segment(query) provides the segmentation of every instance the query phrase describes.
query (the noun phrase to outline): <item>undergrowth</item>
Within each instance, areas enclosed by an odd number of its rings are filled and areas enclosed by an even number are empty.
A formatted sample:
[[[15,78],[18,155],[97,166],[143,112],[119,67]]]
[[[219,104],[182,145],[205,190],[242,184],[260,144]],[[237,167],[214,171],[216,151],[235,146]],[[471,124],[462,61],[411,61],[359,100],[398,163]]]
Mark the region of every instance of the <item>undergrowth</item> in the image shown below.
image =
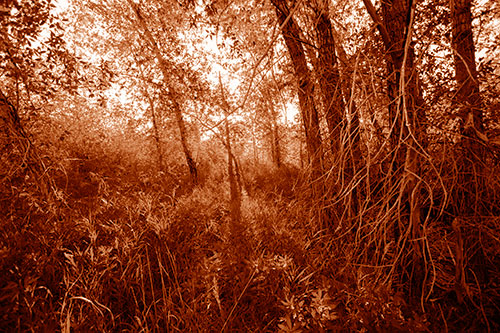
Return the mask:
[[[53,169],[54,191],[48,200],[38,186],[20,171],[19,177],[3,178],[0,259],[0,317],[2,331],[124,332],[153,331],[267,331],[271,332],[332,331],[391,331],[498,330],[499,273],[498,217],[461,221],[459,232],[435,220],[426,225],[427,255],[425,272],[429,272],[420,288],[425,293],[411,292],[411,281],[405,283],[389,265],[382,265],[385,259],[370,257],[380,251],[369,232],[377,233],[377,221],[364,221],[369,228],[361,239],[358,232],[332,234],[313,222],[310,205],[305,203],[297,170],[280,170],[278,178],[255,173],[241,204],[245,229],[237,239],[232,238],[227,185],[209,180],[198,186],[189,186],[180,178],[149,170],[126,175],[120,168],[103,168],[89,158]],[[464,285],[455,285],[458,245],[463,253]],[[392,242],[386,242],[382,254],[391,259],[397,255]],[[458,301],[456,290],[465,287],[461,294],[464,299]]]

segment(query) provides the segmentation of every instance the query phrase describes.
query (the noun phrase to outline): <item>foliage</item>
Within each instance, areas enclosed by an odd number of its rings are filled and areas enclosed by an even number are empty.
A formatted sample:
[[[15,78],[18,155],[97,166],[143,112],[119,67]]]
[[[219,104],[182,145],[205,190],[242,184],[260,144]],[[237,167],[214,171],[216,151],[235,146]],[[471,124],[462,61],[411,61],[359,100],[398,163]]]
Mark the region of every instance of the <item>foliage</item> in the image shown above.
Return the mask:
[[[50,1],[10,1],[0,6],[0,304],[0,331],[128,331],[313,332],[346,331],[500,331],[500,272],[500,192],[498,100],[498,4],[484,2],[473,7],[473,24],[485,128],[475,139],[483,150],[467,170],[458,110],[453,103],[455,88],[450,45],[449,2],[436,0],[417,3],[414,36],[415,63],[411,75],[418,76],[426,113],[422,123],[424,139],[415,144],[409,136],[391,142],[390,83],[385,48],[362,2],[328,1],[339,63],[339,84],[347,106],[339,127],[341,137],[331,138],[318,66],[318,33],[315,16],[325,2],[272,1],[290,7],[314,87],[311,98],[319,114],[320,143],[325,150],[318,175],[311,169],[303,126],[306,119],[289,116],[298,109],[296,94],[301,85],[287,59],[286,45],[276,24],[275,9],[269,1],[213,1],[204,6],[194,1],[71,1],[63,11]],[[228,160],[233,161],[241,215],[236,222],[231,206],[235,189],[229,186]],[[198,168],[198,183],[190,182],[185,156],[189,148]],[[185,142],[179,139],[179,116],[184,122]],[[327,148],[332,138],[338,140],[338,150]],[[418,169],[407,163],[414,151]],[[415,202],[421,215],[414,220]],[[396,152],[408,149],[403,157]]]

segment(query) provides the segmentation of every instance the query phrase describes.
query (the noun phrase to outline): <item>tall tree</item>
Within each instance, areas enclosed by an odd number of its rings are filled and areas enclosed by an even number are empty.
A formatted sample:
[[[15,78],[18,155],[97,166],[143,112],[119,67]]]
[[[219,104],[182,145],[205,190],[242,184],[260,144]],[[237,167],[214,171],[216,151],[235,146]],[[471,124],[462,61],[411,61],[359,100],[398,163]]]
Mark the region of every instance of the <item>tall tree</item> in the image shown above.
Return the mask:
[[[311,162],[314,178],[318,178],[322,174],[323,168],[323,154],[321,134],[318,113],[313,98],[313,84],[310,71],[308,67],[304,49],[300,41],[300,29],[295,21],[289,8],[285,0],[271,0],[272,4],[274,5],[283,36],[291,59],[298,84],[298,95],[301,114],[305,132],[307,149]]]
[[[333,34],[333,30],[330,19],[329,6],[329,1],[325,0],[313,1],[313,4],[316,17],[315,20],[317,23],[315,28],[317,41],[318,57],[315,68],[316,73],[319,77],[320,88],[324,106],[324,112],[328,127],[332,151],[335,155],[341,147],[342,128],[344,124],[345,106],[344,100],[342,94],[341,83],[336,52],[335,40]]]
[[[221,138],[222,141],[227,150],[228,165],[227,166],[228,177],[230,188],[230,205],[231,223],[230,228],[231,236],[231,240],[237,242],[241,241],[241,236],[244,229],[241,219],[241,199],[242,193],[240,173],[237,161],[233,151],[231,139],[231,132],[229,124],[229,118],[231,110],[222,81],[220,74],[219,76],[219,82],[221,106],[224,113],[225,139]]]
[[[479,91],[479,85],[478,76],[475,59],[475,50],[472,29],[471,0],[450,0],[450,4],[452,24],[452,45],[454,57],[455,77],[457,85],[457,89],[455,97],[455,101],[461,109],[460,115],[464,123],[463,126],[468,123],[470,129],[483,130],[483,121],[481,97]],[[473,140],[467,140],[467,144],[474,144]],[[468,130],[464,127],[463,132]]]
[[[484,129],[481,98],[479,88],[478,74],[476,69],[474,40],[472,30],[471,0],[450,0],[451,19],[452,25],[452,46],[454,58],[455,78],[457,86],[453,101],[454,105],[459,109],[459,116],[461,120],[460,134],[462,135],[461,144],[463,151],[460,163],[462,169],[460,177],[461,188],[458,200],[463,201],[458,203],[458,206],[463,208],[462,214],[472,213],[476,205],[472,204],[477,198],[477,194],[481,194],[481,177],[477,177],[478,173],[476,168],[482,163],[484,152],[480,137]]]
[[[381,5],[382,19],[378,14],[370,0],[363,0],[366,8],[376,25],[380,34],[385,48],[388,73],[387,84],[387,92],[389,100],[390,140],[390,152],[388,162],[387,176],[385,180],[387,191],[386,195],[395,199],[398,207],[407,209],[408,220],[401,224],[401,208],[397,214],[399,222],[394,229],[396,239],[404,245],[409,234],[414,239],[420,239],[421,212],[422,200],[420,193],[421,184],[419,155],[425,135],[423,127],[425,116],[416,67],[414,63],[415,55],[412,37],[416,3],[412,0],[391,0],[383,1]],[[422,252],[418,241],[412,243],[414,249],[413,254],[419,256]],[[390,200],[389,205],[394,205],[394,201]]]
[[[415,53],[412,38],[412,21],[414,16],[415,4],[413,0],[389,0],[381,3],[382,19],[378,14],[370,0],[363,0],[368,12],[376,24],[382,39],[386,52],[388,76],[387,81],[387,91],[389,99],[389,116],[392,123],[391,134],[393,145],[397,145],[401,137],[406,138],[411,135],[416,139],[423,139],[423,126],[425,118],[424,104],[421,94],[417,71],[414,63]]]
[[[347,180],[344,184],[348,183],[353,179],[361,157],[359,134],[359,118],[352,101],[349,80],[340,76],[340,62],[337,53],[342,53],[342,48],[338,46],[330,16],[329,0],[318,0],[311,3],[314,12],[315,34],[318,55],[314,68],[319,82],[324,108],[324,114],[326,119],[333,158],[339,157],[341,167],[339,171],[343,174],[342,178]],[[357,208],[358,190],[354,187],[348,191],[350,198],[346,201],[350,203],[345,205],[351,217],[356,215]],[[346,100],[349,106],[346,111]]]
[[[181,143],[191,177],[192,182],[196,184],[198,180],[198,173],[196,164],[192,156],[191,150],[187,141],[187,131],[180,104],[177,99],[178,99],[180,95],[176,90],[173,84],[170,83],[170,72],[168,62],[163,56],[155,38],[148,27],[148,25],[141,13],[139,5],[130,0],[128,2],[136,17],[136,21],[140,30],[145,34],[147,42],[148,42],[159,65],[162,73],[167,96],[171,102],[178,126]]]
[[[146,87],[142,87],[142,92],[149,105],[152,123],[153,136],[156,146],[157,153],[158,157],[158,166],[160,170],[164,171],[164,156],[162,146],[161,144],[160,131],[158,123],[157,111],[156,111],[154,98],[149,94]]]

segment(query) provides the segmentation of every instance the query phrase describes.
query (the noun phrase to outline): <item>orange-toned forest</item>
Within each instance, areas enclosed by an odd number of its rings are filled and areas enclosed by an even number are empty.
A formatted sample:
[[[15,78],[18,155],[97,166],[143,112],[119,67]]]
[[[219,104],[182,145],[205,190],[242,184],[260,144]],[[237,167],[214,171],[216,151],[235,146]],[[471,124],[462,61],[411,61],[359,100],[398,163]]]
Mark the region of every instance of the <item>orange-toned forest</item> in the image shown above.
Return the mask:
[[[23,332],[499,332],[500,326],[500,2],[483,0],[75,0],[5,0],[0,3],[0,332]]]

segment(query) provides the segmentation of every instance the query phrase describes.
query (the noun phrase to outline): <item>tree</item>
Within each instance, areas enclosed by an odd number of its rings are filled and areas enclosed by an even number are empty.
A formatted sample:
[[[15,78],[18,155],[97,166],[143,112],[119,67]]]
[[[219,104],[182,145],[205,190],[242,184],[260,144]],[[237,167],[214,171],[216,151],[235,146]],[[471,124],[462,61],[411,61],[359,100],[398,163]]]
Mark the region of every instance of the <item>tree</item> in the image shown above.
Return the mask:
[[[386,52],[387,78],[387,96],[389,100],[388,109],[390,126],[389,139],[389,153],[385,163],[388,167],[386,177],[382,179],[385,190],[384,195],[387,199],[386,203],[390,209],[395,209],[397,218],[392,227],[394,238],[398,245],[398,251],[405,252],[412,248],[413,260],[411,261],[413,278],[420,284],[424,279],[421,266],[424,246],[424,240],[422,236],[423,201],[422,190],[421,156],[426,156],[424,148],[425,133],[423,126],[425,118],[424,105],[418,81],[418,73],[414,62],[415,58],[414,44],[412,40],[415,11],[415,2],[411,0],[392,0],[381,2],[382,19],[378,14],[370,0],[362,0],[366,8],[376,25],[381,37]],[[401,260],[399,267],[407,265]],[[407,239],[413,239],[412,243],[407,243]]]
[[[146,87],[142,87],[142,91],[144,96],[148,102],[150,111],[153,129],[153,135],[157,150],[158,158],[158,166],[160,170],[164,171],[164,156],[162,147],[161,142],[157,111],[156,111],[154,98],[149,94]]]
[[[389,114],[391,123],[391,132],[392,148],[396,148],[402,138],[420,141],[424,138],[422,127],[425,119],[424,106],[418,81],[418,73],[414,64],[415,54],[412,38],[415,9],[415,3],[411,0],[392,0],[382,3],[381,8],[383,20],[379,16],[370,0],[363,0],[368,12],[376,24],[383,42],[386,52],[388,77],[387,78],[387,93],[389,100]],[[400,158],[395,161],[404,161],[404,149],[400,150]]]
[[[474,130],[482,131],[484,127],[483,122],[481,97],[479,90],[479,84],[475,58],[475,49],[472,30],[471,0],[450,0],[450,4],[452,23],[452,44],[454,59],[455,73],[455,77],[457,85],[457,91],[455,97],[455,101],[461,110],[460,115],[463,121],[463,127],[461,132],[465,133],[472,128],[472,133],[477,132]],[[470,148],[474,148],[474,141],[470,140],[472,138],[464,138],[468,141],[463,144],[471,144]]]
[[[418,80],[418,73],[414,64],[415,57],[412,36],[415,5],[412,0],[393,0],[382,3],[382,11],[383,21],[378,15],[370,0],[363,0],[368,12],[376,24],[381,36],[386,52],[388,76],[387,81],[387,93],[389,100],[389,117],[391,124],[390,136],[391,140],[391,150],[395,153],[391,155],[393,170],[398,173],[403,162],[412,167],[407,170],[418,175],[418,168],[416,159],[418,146],[424,136],[422,127],[424,123],[425,115]],[[401,145],[402,140],[408,143]]]
[[[313,181],[318,179],[321,175],[323,171],[323,154],[321,134],[318,113],[313,98],[313,84],[311,74],[308,67],[304,49],[300,41],[300,29],[293,18],[293,14],[284,0],[272,0],[271,2],[275,7],[276,13],[282,32],[293,66],[297,82],[299,103],[305,132],[307,149],[311,161]],[[320,193],[319,188],[315,188],[318,195]]]
[[[359,135],[360,128],[359,123],[359,115],[357,114],[351,91],[354,72],[349,67],[346,54],[336,39],[334,29],[331,23],[329,1],[319,0],[311,3],[315,25],[314,31],[317,49],[317,58],[314,65],[323,101],[323,111],[326,119],[334,164],[338,160],[339,172],[346,176],[346,185],[354,179],[356,171],[360,166],[361,153]],[[350,217],[355,216],[357,211],[358,190],[355,186],[351,186],[349,193],[350,198],[346,207]],[[341,77],[339,57],[344,59],[344,73]],[[349,107],[346,109],[346,102]]]
[[[338,153],[341,148],[342,130],[345,125],[345,104],[342,92],[341,83],[336,52],[336,43],[333,34],[333,30],[330,19],[329,6],[329,1],[323,0],[313,2],[315,15],[316,27],[317,48],[318,58],[315,65],[317,74],[319,77],[320,88],[324,105],[324,112],[328,127],[329,133],[329,139],[331,143],[331,148],[334,155]]]
[[[477,169],[479,165],[483,164],[485,155],[482,140],[484,128],[482,109],[482,102],[480,94],[478,76],[475,59],[475,49],[472,28],[471,0],[449,0],[451,14],[452,46],[454,59],[455,77],[457,88],[452,102],[459,110],[459,116],[461,121],[459,131],[462,137],[460,143],[463,152],[459,161],[462,168],[460,178],[460,187],[458,195],[459,205],[462,209],[461,214],[468,214],[473,213],[477,204],[477,200],[481,193],[483,187],[481,183],[481,174]]]
[[[263,85],[260,89],[260,97],[261,99],[259,104],[257,107],[261,110],[257,110],[265,120],[264,126],[268,136],[269,140],[271,154],[271,158],[276,167],[279,168],[282,166],[281,147],[280,140],[281,142],[278,120],[278,112],[274,104],[275,103],[271,95],[274,89],[269,85]]]
[[[170,82],[170,74],[168,62],[162,55],[157,43],[154,37],[150,31],[138,5],[130,0],[128,2],[135,14],[138,25],[145,35],[147,40],[160,67],[163,77],[163,81],[166,89],[166,93],[172,104],[172,106],[176,119],[179,131],[180,139],[193,184],[198,183],[198,173],[196,164],[192,156],[191,150],[188,145],[186,128],[180,104],[177,100],[179,94]]]

